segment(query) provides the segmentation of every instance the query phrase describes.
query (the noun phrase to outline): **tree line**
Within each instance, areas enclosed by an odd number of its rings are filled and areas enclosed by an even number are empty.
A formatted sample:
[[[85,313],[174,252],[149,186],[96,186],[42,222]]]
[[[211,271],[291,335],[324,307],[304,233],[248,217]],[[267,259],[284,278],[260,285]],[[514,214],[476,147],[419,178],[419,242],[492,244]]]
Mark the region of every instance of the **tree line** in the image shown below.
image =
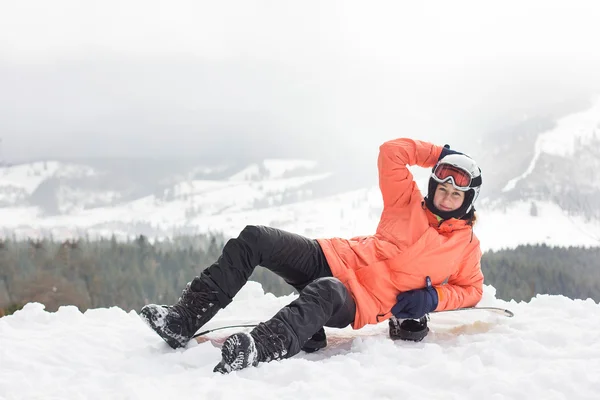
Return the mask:
[[[62,305],[75,305],[82,311],[93,308],[117,306],[126,310],[137,310],[147,303],[171,304],[176,302],[186,284],[217,259],[225,243],[223,236],[207,235],[179,237],[163,241],[150,241],[144,235],[125,242],[114,239],[56,241],[51,239],[37,240],[0,240],[0,316],[10,314],[29,302],[41,302],[48,311],[55,311]],[[487,252],[483,255],[482,266],[486,284],[496,287],[498,299],[526,301],[538,294],[562,295],[572,298],[600,300],[600,274],[598,267],[600,248],[562,248],[543,245],[528,245],[509,250]],[[260,282],[264,290],[278,296],[293,293],[294,289],[277,276],[264,268],[258,267],[249,279]]]
[[[0,242],[0,308],[7,314],[27,303],[35,301],[43,303],[48,311],[55,311],[60,305],[75,305],[82,311],[91,308],[118,306],[127,310],[140,308],[146,303],[171,303],[176,301],[185,285],[203,269],[216,260],[222,249],[224,241],[222,237],[200,235],[192,237],[179,237],[171,240],[150,242],[144,235],[128,242],[119,242],[115,238],[92,241],[88,239],[72,240],[57,242],[49,239],[24,241],[6,240]]]
[[[506,300],[527,301],[538,294],[563,295],[573,299],[585,299],[590,298],[597,302],[600,302],[600,247],[589,248],[577,247],[552,247],[543,245],[523,245],[511,250],[491,251],[484,253],[482,260],[482,269],[485,279],[485,283],[494,286],[497,291],[497,297]]]

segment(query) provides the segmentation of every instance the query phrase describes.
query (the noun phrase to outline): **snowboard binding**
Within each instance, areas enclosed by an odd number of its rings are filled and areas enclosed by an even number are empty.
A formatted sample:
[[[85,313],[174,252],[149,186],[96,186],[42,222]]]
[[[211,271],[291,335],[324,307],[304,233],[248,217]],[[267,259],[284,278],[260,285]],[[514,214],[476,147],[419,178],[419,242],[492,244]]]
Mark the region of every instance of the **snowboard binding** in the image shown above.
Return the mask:
[[[419,319],[409,319],[399,320],[393,317],[389,319],[389,334],[391,339],[396,340],[401,340],[419,342],[423,340],[427,336],[429,329],[427,325],[428,318],[427,314]]]

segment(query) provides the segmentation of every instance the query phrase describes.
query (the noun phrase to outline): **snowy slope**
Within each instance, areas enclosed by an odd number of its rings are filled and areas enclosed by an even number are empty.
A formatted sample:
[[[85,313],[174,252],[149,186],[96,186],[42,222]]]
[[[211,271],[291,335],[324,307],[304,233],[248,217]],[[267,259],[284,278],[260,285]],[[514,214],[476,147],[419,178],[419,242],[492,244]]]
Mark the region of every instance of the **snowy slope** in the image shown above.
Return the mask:
[[[572,156],[578,147],[585,147],[595,140],[600,139],[600,98],[598,98],[589,109],[568,116],[558,120],[555,128],[540,135],[535,143],[534,156],[526,170],[521,175],[514,178],[509,181],[502,191],[509,191],[515,188],[516,184],[531,174],[535,168],[542,154],[547,154],[560,156],[564,158]]]
[[[96,172],[91,168],[86,166],[56,162],[57,161],[49,161],[47,162],[35,162],[30,164],[26,164],[8,167],[4,167],[0,169],[0,182],[2,186],[12,186],[23,189],[30,194],[46,179],[50,177],[78,177],[93,176]]]
[[[0,398],[5,399],[213,399],[462,399],[597,399],[600,391],[600,306],[592,301],[571,300],[560,296],[539,296],[528,303],[508,303],[494,298],[494,288],[486,287],[481,304],[510,308],[517,316],[509,318],[480,311],[431,315],[431,332],[422,343],[392,341],[387,336],[386,322],[357,331],[349,329],[327,329],[331,345],[322,352],[311,354],[300,353],[293,358],[269,363],[227,375],[214,374],[211,369],[220,360],[220,350],[210,343],[190,343],[186,349],[172,350],[142,323],[136,312],[117,308],[88,310],[83,314],[72,306],[60,308],[56,313],[45,312],[42,305],[33,302],[12,316],[0,318]],[[292,300],[294,296],[276,298],[263,292],[258,284],[249,282],[227,308],[206,325],[206,329],[238,323],[252,323],[269,318],[282,306]],[[215,337],[233,333],[234,329],[209,334]]]
[[[313,182],[322,180],[330,176],[328,172],[310,172],[316,165],[314,161],[292,160],[265,160],[262,165],[254,164],[225,180],[209,180],[187,179],[174,184],[161,192],[108,206],[83,207],[93,201],[109,203],[119,198],[119,194],[108,190],[96,193],[82,192],[62,186],[57,194],[58,209],[66,212],[52,215],[43,215],[40,208],[23,201],[16,206],[0,208],[0,228],[18,236],[39,236],[50,232],[76,235],[86,229],[91,235],[101,232],[110,234],[111,228],[105,229],[105,225],[146,224],[158,230],[157,236],[163,236],[188,225],[191,218],[205,217],[268,207],[285,202],[286,196],[295,198],[310,197],[312,193],[301,187]],[[0,191],[11,192],[15,182],[21,182],[23,196],[30,194],[38,188],[46,177],[65,176],[58,163],[49,163],[53,168],[40,175],[30,170],[38,165],[15,166],[4,169],[4,174],[0,176]],[[136,234],[132,231],[113,229],[117,235]],[[285,175],[298,170],[305,171],[303,175]],[[76,202],[77,197],[85,197],[78,206]],[[262,172],[261,176],[254,175],[256,171]],[[212,230],[220,230],[216,225]]]
[[[271,179],[283,178],[286,173],[302,168],[310,170],[315,168],[318,164],[314,161],[310,160],[280,160],[271,159],[263,161],[262,165],[256,164],[251,165],[230,177],[229,180],[234,181],[270,178]]]
[[[38,218],[36,208],[0,209],[0,218],[7,234],[34,236],[51,233],[56,238],[81,235],[83,233],[109,235],[115,233],[119,236],[136,235],[135,228],[128,228],[129,224],[150,223],[157,233],[153,236],[173,235],[179,232],[221,232],[228,236],[235,236],[248,224],[259,224],[273,226],[313,237],[342,236],[346,237],[369,234],[375,231],[381,211],[381,196],[378,188],[361,189],[316,199],[269,207],[252,207],[252,201],[262,198],[253,182],[230,186],[227,182],[194,182],[190,185],[178,185],[178,193],[196,193],[190,197],[163,202],[151,196],[115,207],[99,208],[83,210],[67,215]],[[474,231],[480,239],[483,250],[513,248],[521,244],[544,243],[557,246],[600,246],[600,221],[570,215],[552,202],[536,201],[537,216],[531,215],[531,201],[513,202],[505,208],[488,207],[484,202],[478,209],[479,219]],[[293,182],[286,182],[287,187],[294,187]],[[279,184],[272,181],[265,186]],[[424,181],[418,185],[424,190]]]
[[[32,204],[32,198],[44,183],[70,180],[75,181],[88,179],[99,175],[98,171],[88,166],[54,161],[44,161],[12,166],[3,166],[0,170],[0,211],[8,209],[8,216],[15,208],[21,219],[26,209],[30,216],[35,218],[39,216],[41,210]],[[57,189],[56,197],[57,209],[62,213],[67,213],[82,209],[87,206],[113,202],[121,197],[117,191],[81,189],[76,187],[62,186]],[[29,223],[26,219],[23,223]]]

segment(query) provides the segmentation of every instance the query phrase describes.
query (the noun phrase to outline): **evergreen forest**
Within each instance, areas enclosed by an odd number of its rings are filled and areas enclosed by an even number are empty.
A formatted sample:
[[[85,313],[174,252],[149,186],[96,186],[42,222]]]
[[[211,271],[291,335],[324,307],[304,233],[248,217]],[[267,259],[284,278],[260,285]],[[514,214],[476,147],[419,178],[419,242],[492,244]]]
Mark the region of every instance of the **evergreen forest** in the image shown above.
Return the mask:
[[[39,302],[45,305],[47,311],[55,311],[62,305],[75,305],[82,311],[93,308],[117,306],[126,310],[137,310],[147,303],[170,304],[176,302],[186,284],[217,259],[225,243],[224,237],[209,235],[179,237],[163,241],[151,241],[143,235],[126,242],[118,241],[114,238],[97,240],[82,239],[59,242],[51,239],[39,240],[23,240],[7,239],[0,241],[0,316],[10,314],[29,302]],[[600,302],[600,248],[554,247],[543,245],[528,245],[509,250],[485,252],[481,262],[486,284],[494,286],[497,291],[496,296],[504,300],[527,301],[538,294],[563,295],[573,299],[591,299]],[[274,274],[259,266],[251,276],[251,280],[261,283],[264,290],[278,296],[294,293],[294,289]]]

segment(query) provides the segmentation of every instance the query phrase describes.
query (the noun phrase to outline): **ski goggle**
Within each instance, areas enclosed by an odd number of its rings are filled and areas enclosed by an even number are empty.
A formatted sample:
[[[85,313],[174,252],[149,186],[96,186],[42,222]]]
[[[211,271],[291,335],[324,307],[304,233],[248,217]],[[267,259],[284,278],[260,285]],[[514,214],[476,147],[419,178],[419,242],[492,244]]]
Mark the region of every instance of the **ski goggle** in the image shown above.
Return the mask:
[[[471,174],[465,170],[450,164],[444,163],[440,163],[435,168],[432,175],[433,179],[440,183],[451,181],[452,185],[458,190],[462,191],[466,191],[471,188],[472,178]]]

